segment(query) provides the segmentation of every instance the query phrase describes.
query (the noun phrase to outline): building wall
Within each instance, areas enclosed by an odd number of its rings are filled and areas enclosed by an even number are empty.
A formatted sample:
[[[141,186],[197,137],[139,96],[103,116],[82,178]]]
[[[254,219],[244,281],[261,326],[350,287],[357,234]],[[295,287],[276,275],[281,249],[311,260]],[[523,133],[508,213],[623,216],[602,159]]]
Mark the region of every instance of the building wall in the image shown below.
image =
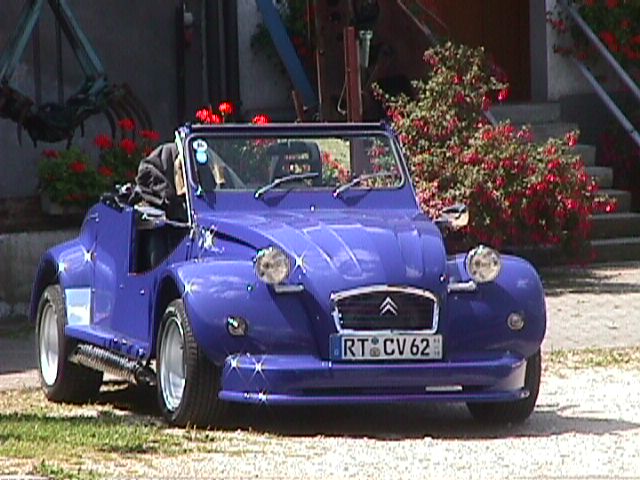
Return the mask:
[[[291,118],[295,115],[293,110],[290,81],[276,59],[271,59],[251,48],[251,39],[261,18],[255,0],[237,0],[238,6],[238,25],[240,68],[240,91],[243,109],[250,115],[254,113],[269,113],[274,119]]]
[[[151,115],[155,127],[164,139],[171,139],[177,123],[175,10],[177,2],[161,0],[67,0],[78,22],[96,51],[113,83],[128,83],[146,106]],[[288,115],[291,102],[286,77],[269,61],[254,54],[250,47],[250,39],[258,19],[254,0],[238,0],[241,91],[244,110],[275,112],[274,116]],[[65,143],[33,145],[25,131],[21,146],[17,143],[16,124],[6,119],[0,119],[0,166],[3,172],[0,176],[0,198],[10,198],[34,195],[37,190],[37,162],[41,151],[46,148],[64,148]],[[207,89],[203,87],[202,54],[200,33],[202,0],[187,0],[188,9],[194,14],[193,38],[191,46],[186,50],[187,117],[199,107],[209,102]],[[43,102],[57,101],[54,20],[45,1],[44,14],[41,21],[41,43]],[[25,0],[1,0],[0,29],[0,51],[4,50]],[[13,86],[34,99],[32,50],[29,44],[12,81]],[[86,133],[83,139],[77,131],[72,143],[83,147],[97,158],[97,153],[92,141],[97,133],[109,132],[108,124],[103,117],[93,117],[86,122]],[[64,89],[67,96],[80,86],[82,76],[67,44],[63,40],[64,64]]]
[[[549,100],[557,100],[565,96],[585,94],[590,92],[590,87],[584,79],[579,71],[572,65],[570,61],[561,55],[554,53],[553,49],[554,45],[558,43],[558,36],[551,26],[547,24],[547,46],[546,50],[547,58],[547,83],[548,81],[547,94]],[[556,6],[556,0],[546,0],[546,11],[553,11]],[[540,0],[531,0],[533,2]]]

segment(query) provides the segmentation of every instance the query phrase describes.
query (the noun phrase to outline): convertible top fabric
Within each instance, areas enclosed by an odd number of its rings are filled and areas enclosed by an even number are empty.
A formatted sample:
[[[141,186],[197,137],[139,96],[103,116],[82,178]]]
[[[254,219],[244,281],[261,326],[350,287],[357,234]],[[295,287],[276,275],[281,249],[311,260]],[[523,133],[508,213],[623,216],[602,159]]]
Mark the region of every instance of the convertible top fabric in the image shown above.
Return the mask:
[[[178,155],[176,143],[170,142],[159,146],[140,162],[136,178],[136,195],[149,204],[165,210],[169,219],[184,216],[184,200],[177,195],[175,190],[174,163]]]

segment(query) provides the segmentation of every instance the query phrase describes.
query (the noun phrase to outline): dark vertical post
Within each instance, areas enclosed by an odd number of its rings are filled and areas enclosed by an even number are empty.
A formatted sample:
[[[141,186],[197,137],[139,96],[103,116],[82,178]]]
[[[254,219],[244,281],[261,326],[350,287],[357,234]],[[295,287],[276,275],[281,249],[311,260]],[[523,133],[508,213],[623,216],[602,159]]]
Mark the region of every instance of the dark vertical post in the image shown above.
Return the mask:
[[[225,74],[226,90],[226,100],[230,100],[235,104],[240,111],[240,106],[239,61],[238,30],[237,0],[224,0],[223,9],[224,16],[225,36],[227,40],[225,52],[226,56],[226,70]]]
[[[55,26],[55,36],[57,56],[56,61],[57,79],[58,103],[63,104],[64,102],[64,81],[63,62],[62,39],[62,33],[61,29],[60,20],[56,17]],[[57,4],[59,10],[59,1]]]
[[[347,94],[347,120],[350,122],[362,122],[362,106],[361,83],[359,52],[358,44],[356,36],[356,29],[353,27],[346,27],[344,31],[345,48],[344,52],[346,76]]]
[[[177,124],[184,124],[186,111],[186,73],[185,52],[186,48],[184,34],[184,0],[178,0],[176,7],[175,24],[176,46],[176,91],[177,113]]]
[[[42,102],[42,86],[41,63],[40,38],[40,25],[39,21],[34,25],[33,38],[33,42],[32,46],[33,50],[34,84],[35,96],[35,105],[40,106]]]
[[[208,78],[208,102],[219,101],[222,97],[221,72],[221,59],[220,36],[224,34],[220,32],[220,26],[219,19],[222,14],[222,7],[221,0],[210,0],[208,4],[207,13],[207,59],[209,75]]]

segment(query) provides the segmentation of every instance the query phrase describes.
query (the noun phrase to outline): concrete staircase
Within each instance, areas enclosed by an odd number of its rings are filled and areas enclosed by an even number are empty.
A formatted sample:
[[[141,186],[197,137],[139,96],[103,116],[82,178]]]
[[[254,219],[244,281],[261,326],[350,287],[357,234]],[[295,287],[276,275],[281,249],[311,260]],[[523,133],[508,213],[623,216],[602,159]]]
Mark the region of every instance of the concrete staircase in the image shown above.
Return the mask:
[[[596,262],[608,262],[634,260],[640,260],[640,213],[630,212],[631,196],[629,192],[613,188],[614,181],[612,168],[597,166],[596,149],[593,145],[578,144],[575,149],[582,157],[588,173],[594,177],[601,192],[618,201],[617,212],[593,215],[592,222],[591,246],[594,253]],[[563,137],[569,132],[578,128],[576,124],[562,121],[560,105],[556,103],[527,103],[523,104],[509,104],[492,107],[491,112],[498,121],[508,120],[515,125],[530,125],[535,142],[543,142],[552,137]]]

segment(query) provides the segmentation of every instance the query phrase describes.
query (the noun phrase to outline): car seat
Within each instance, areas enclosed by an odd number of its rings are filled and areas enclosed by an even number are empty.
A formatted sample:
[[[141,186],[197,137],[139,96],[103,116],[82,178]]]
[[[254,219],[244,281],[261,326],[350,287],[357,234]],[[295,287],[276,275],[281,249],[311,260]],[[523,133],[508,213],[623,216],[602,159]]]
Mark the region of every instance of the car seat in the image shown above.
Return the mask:
[[[284,177],[296,173],[318,173],[318,175],[312,179],[312,185],[319,186],[323,185],[322,172],[322,164],[319,147],[315,142],[295,141],[289,141],[272,145],[267,148],[266,155],[270,159],[269,180],[271,182],[278,178]]]

